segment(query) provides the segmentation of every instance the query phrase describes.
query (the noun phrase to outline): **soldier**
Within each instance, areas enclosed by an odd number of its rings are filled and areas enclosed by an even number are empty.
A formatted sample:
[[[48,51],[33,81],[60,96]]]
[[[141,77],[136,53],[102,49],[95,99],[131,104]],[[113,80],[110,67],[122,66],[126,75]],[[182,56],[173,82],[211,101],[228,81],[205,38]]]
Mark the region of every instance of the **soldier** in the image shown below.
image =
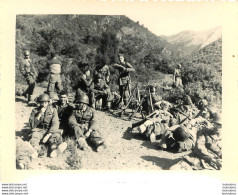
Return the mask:
[[[25,50],[24,53],[24,58],[21,62],[20,70],[21,72],[24,76],[27,82],[28,86],[28,88],[26,90],[22,95],[26,97],[28,96],[28,105],[30,105],[35,102],[33,102],[33,93],[35,88],[36,82],[37,73],[34,66],[33,65],[31,60],[30,59],[30,52],[27,50]]]
[[[155,142],[156,141],[156,137],[163,134],[169,127],[169,124],[173,117],[168,111],[169,107],[169,103],[165,101],[164,100],[161,104],[161,110],[157,110],[152,113],[148,116],[147,116],[146,120],[143,121],[142,124],[139,124],[138,131],[142,134],[143,134],[148,138],[149,138],[151,142]]]
[[[214,113],[212,124],[214,126],[210,128],[204,128],[198,131],[197,134],[197,140],[193,152],[187,156],[183,157],[179,162],[171,167],[169,168],[172,170],[180,169],[189,170],[196,169],[194,170],[205,169],[213,169],[220,170],[222,166],[222,155],[221,134],[221,130],[222,126],[221,115],[218,113]]]
[[[84,94],[88,95],[88,96],[90,99],[90,105],[93,106],[93,95],[91,90],[92,86],[93,79],[91,78],[90,73],[89,67],[85,67],[87,68],[84,68],[83,73],[79,78],[76,89],[76,98],[80,95]]]
[[[62,143],[62,138],[59,129],[59,122],[58,115],[56,109],[49,105],[50,98],[47,94],[43,94],[39,96],[38,100],[40,104],[40,106],[39,107],[32,110],[29,120],[30,128],[32,129],[32,133],[30,141],[30,143],[33,147],[38,152],[40,156],[43,155],[40,144],[40,142],[45,143],[49,143],[50,147],[50,156],[55,158],[58,145],[59,147]]]
[[[67,91],[61,91],[59,96],[60,98],[60,99],[55,106],[58,113],[59,121],[60,122],[59,127],[60,131],[62,128],[63,132],[63,136],[72,136],[73,134],[70,130],[70,128],[68,124],[69,120],[69,118],[74,108],[74,105],[69,103],[68,102],[68,95]]]
[[[105,106],[106,106],[106,110],[110,111],[111,107],[111,103],[113,99],[112,92],[111,94],[110,88],[103,79],[103,75],[100,73],[98,73],[92,86],[92,93],[93,107],[95,107],[96,100],[98,100],[102,99],[102,105]]]
[[[190,129],[182,125],[175,125],[166,130],[162,136],[161,140],[158,146],[159,146],[160,149],[165,149],[176,152],[182,152],[191,150],[194,148],[196,140],[196,135],[197,131],[196,128],[190,128]]]
[[[55,54],[52,54],[52,58],[48,63],[49,68],[50,72],[50,77],[48,86],[47,91],[48,92],[55,92],[55,90],[58,94],[61,90],[63,90],[61,74],[61,66],[62,66],[61,62],[57,59]]]
[[[177,68],[176,67],[173,74],[173,78],[175,87],[178,87],[183,88],[182,79],[181,66],[183,65],[179,64],[178,63]]]
[[[78,145],[79,148],[83,150],[88,150],[89,148],[86,139],[94,146],[95,146],[98,152],[104,149],[105,147],[104,141],[101,136],[100,132],[97,130],[96,119],[96,114],[94,109],[89,107],[89,100],[88,96],[84,94],[80,94],[77,98],[75,102],[75,108],[69,118],[69,125],[72,129],[76,138]]]
[[[103,77],[101,78],[107,83],[105,84],[109,84],[110,78],[110,73],[109,66],[106,64],[101,65],[103,66],[98,66],[95,71],[95,76],[99,75],[97,74],[102,74]]]
[[[131,94],[131,79],[129,74],[130,72],[134,72],[135,70],[129,63],[124,61],[124,58],[122,54],[119,54],[118,57],[120,62],[118,63],[120,64],[114,64],[114,67],[118,69],[120,74],[119,77],[118,84],[119,82],[119,89],[121,98],[120,103],[121,101],[121,104],[127,105],[129,98]]]

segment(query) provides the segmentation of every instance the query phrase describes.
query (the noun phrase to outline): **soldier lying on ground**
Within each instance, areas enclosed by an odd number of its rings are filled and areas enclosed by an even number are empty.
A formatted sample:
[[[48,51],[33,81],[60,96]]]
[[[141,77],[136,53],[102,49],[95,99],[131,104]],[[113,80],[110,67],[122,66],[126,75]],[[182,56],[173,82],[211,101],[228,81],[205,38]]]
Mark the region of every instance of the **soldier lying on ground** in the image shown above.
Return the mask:
[[[141,124],[139,124],[138,129],[139,132],[149,138],[151,142],[155,142],[157,138],[155,138],[161,135],[169,128],[171,120],[174,117],[168,112],[169,106],[169,102],[163,101],[160,103],[160,107],[155,107],[160,109],[154,111],[154,112],[147,116],[148,117],[144,120],[143,120]]]
[[[111,94],[110,88],[103,79],[102,76],[102,74],[98,73],[96,76],[92,85],[92,89],[91,90],[92,92],[93,108],[95,108],[96,101],[98,101],[102,100],[102,105],[99,106],[101,107],[105,107],[107,108],[105,109],[110,111],[111,107],[111,103],[113,99],[112,92]]]
[[[39,107],[32,110],[29,120],[30,128],[32,129],[32,133],[30,141],[30,143],[40,156],[44,155],[44,153],[42,153],[41,143],[45,143],[44,144],[48,143],[49,145],[50,156],[53,157],[57,156],[58,152],[63,152],[56,149],[58,148],[62,149],[63,146],[66,150],[67,144],[65,148],[65,143],[62,142],[62,138],[61,134],[59,130],[59,121],[58,117],[57,110],[50,105],[49,104],[50,99],[48,95],[47,94],[43,94],[39,96],[38,100],[40,104],[40,106]]]
[[[101,134],[100,133],[97,128],[96,122],[97,122],[95,110],[94,109],[89,107],[89,100],[88,96],[84,94],[80,94],[77,98],[75,102],[75,108],[69,118],[69,125],[72,129],[73,131],[78,144],[78,147],[83,150],[88,150],[89,148],[87,142],[87,141],[95,147],[98,152],[104,149],[105,147],[104,141]]]
[[[222,124],[221,119],[221,115],[218,113],[216,113],[212,116],[214,117],[212,123],[213,127],[207,128],[203,128],[197,132],[197,140],[195,146],[195,147],[192,153],[184,157],[176,164],[169,168],[172,170],[176,170],[179,169],[188,170],[213,169],[219,170],[222,166],[222,155],[221,134]]]
[[[37,73],[35,68],[30,59],[30,53],[27,49],[25,52],[24,50],[24,58],[21,62],[20,69],[21,72],[25,78],[28,85],[28,87],[25,92],[24,91],[21,95],[27,98],[28,95],[28,105],[36,104],[35,103],[33,100],[33,93],[35,88],[36,82]]]

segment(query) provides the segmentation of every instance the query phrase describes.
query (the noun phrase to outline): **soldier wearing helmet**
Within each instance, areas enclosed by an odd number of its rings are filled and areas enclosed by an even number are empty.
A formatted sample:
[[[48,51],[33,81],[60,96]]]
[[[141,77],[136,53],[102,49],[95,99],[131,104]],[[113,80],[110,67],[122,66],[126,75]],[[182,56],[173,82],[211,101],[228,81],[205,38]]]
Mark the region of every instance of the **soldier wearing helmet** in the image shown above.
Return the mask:
[[[48,85],[47,92],[55,92],[59,93],[62,89],[63,90],[61,74],[61,66],[62,66],[61,62],[57,59],[56,54],[52,54],[51,59],[48,63],[49,68],[50,72],[50,77]]]
[[[22,59],[20,67],[20,70],[23,75],[25,78],[28,85],[28,87],[25,92],[23,92],[22,96],[28,97],[28,105],[30,105],[34,103],[33,98],[33,93],[35,88],[37,75],[37,72],[35,68],[30,59],[30,52],[27,50],[25,50],[23,54],[24,54],[24,59]]]
[[[91,88],[92,94],[93,107],[95,107],[95,106],[96,101],[98,101],[102,100],[102,107],[105,107],[107,111],[111,109],[111,103],[113,99],[113,97],[110,88],[103,79],[103,75],[100,73],[98,73],[92,85],[92,90]]]
[[[121,98],[120,103],[126,105],[128,102],[129,98],[131,94],[131,83],[130,72],[134,72],[135,70],[130,63],[126,62],[125,63],[124,56],[121,54],[118,55],[119,60],[119,64],[114,64],[114,66],[119,72],[119,77],[118,82],[119,86],[119,90]]]
[[[174,70],[173,77],[174,84],[176,88],[177,87],[183,88],[182,79],[182,74],[181,69],[182,65],[181,64],[177,64],[177,66]]]
[[[100,133],[97,129],[96,120],[96,113],[94,109],[88,106],[89,104],[89,100],[88,96],[84,94],[81,94],[76,98],[75,103],[75,107],[70,117],[69,118],[69,125],[73,131],[77,141],[78,145],[79,148],[83,150],[87,150],[89,149],[88,144],[87,142],[91,143],[94,147],[95,146],[98,152],[102,150],[105,147],[103,138],[102,138]]]
[[[48,103],[50,102],[50,98],[48,94],[43,94],[38,97],[38,101],[40,105],[40,106],[32,110],[29,120],[30,127],[32,131],[31,140],[30,138],[30,143],[40,155],[45,155],[40,152],[42,152],[40,142],[45,143],[49,143],[50,147],[50,152],[52,153],[62,142],[61,133],[60,135],[59,126],[59,122],[58,115],[56,109],[52,107],[53,106]],[[52,154],[51,157],[53,157]]]
[[[211,169],[220,170],[222,166],[222,156],[221,131],[222,126],[221,115],[218,113],[213,113],[213,120],[211,121],[213,126],[208,128],[206,127],[200,130],[198,130],[196,143],[193,152],[189,155],[184,157],[180,162],[175,165],[172,166],[171,169],[188,169],[186,170],[195,169]]]

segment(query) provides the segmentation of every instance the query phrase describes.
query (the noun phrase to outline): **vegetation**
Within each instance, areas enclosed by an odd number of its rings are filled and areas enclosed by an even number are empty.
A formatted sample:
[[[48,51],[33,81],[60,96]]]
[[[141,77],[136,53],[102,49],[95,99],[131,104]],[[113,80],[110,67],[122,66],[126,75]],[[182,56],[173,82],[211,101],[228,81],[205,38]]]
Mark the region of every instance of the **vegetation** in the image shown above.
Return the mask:
[[[77,79],[85,65],[90,65],[92,72],[98,65],[106,63],[110,65],[117,62],[117,53],[124,53],[125,59],[132,64],[137,71],[131,75],[133,81],[147,84],[156,78],[162,86],[164,82],[161,78],[161,72],[167,74],[172,74],[174,68],[177,63],[183,63],[183,82],[187,91],[194,95],[196,91],[207,95],[209,100],[213,101],[215,97],[221,101],[221,95],[222,91],[221,82],[221,47],[222,43],[221,39],[207,46],[201,50],[189,56],[184,56],[164,39],[155,35],[142,25],[129,19],[125,16],[105,16],[83,15],[18,15],[16,22],[16,82],[21,83],[25,83],[24,79],[19,71],[19,67],[22,56],[22,51],[28,48],[31,52],[31,58],[39,73],[37,80],[44,87],[48,78],[47,61],[52,53],[57,53],[63,64],[62,68],[64,85],[67,86],[73,86],[77,84]],[[117,71],[110,66],[112,77],[111,85],[115,88],[117,80]]]

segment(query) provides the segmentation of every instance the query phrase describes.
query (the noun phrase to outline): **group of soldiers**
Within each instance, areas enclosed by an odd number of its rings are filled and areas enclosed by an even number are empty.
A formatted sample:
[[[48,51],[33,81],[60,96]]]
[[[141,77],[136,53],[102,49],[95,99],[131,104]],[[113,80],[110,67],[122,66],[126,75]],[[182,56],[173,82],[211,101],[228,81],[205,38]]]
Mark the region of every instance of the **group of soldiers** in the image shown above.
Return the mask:
[[[63,88],[61,76],[61,63],[54,54],[48,64],[50,72],[49,82],[46,93],[41,94],[37,99],[39,106],[32,110],[29,120],[29,124],[32,131],[31,137],[29,141],[32,147],[31,158],[42,157],[46,153],[41,146],[48,145],[48,152],[50,157],[55,157],[66,150],[67,144],[64,140],[65,137],[74,137],[79,149],[87,151],[91,145],[98,153],[107,147],[105,140],[98,128],[95,108],[100,109],[111,110],[111,104],[115,94],[111,92],[109,84],[110,82],[110,71],[108,65],[99,66],[95,71],[94,76],[91,76],[91,70],[87,67],[83,70],[83,74],[79,78],[74,102],[69,102],[69,93]],[[220,132],[222,124],[220,113],[215,113],[209,109],[206,100],[202,99],[198,101],[196,107],[188,95],[184,95],[181,104],[173,104],[164,100],[156,94],[156,88],[152,85],[150,88],[150,93],[151,105],[155,111],[151,112],[146,118],[132,125],[132,128],[140,133],[152,142],[157,143],[159,149],[175,151],[180,152],[192,150],[191,154],[183,158],[178,164],[174,165],[171,169],[200,169],[204,168],[221,169],[221,143]],[[118,106],[127,105],[131,95],[131,83],[130,72],[136,71],[129,63],[125,62],[123,55],[118,54],[119,63],[112,66],[119,71],[118,86],[119,84]],[[29,106],[33,100],[33,94],[36,83],[37,73],[30,59],[30,51],[25,51],[21,67],[21,71],[25,78],[28,84],[28,88],[22,95],[28,99]],[[177,87],[182,87],[180,64],[174,74],[174,81]],[[24,163],[19,156],[18,162],[19,168],[24,168]]]

